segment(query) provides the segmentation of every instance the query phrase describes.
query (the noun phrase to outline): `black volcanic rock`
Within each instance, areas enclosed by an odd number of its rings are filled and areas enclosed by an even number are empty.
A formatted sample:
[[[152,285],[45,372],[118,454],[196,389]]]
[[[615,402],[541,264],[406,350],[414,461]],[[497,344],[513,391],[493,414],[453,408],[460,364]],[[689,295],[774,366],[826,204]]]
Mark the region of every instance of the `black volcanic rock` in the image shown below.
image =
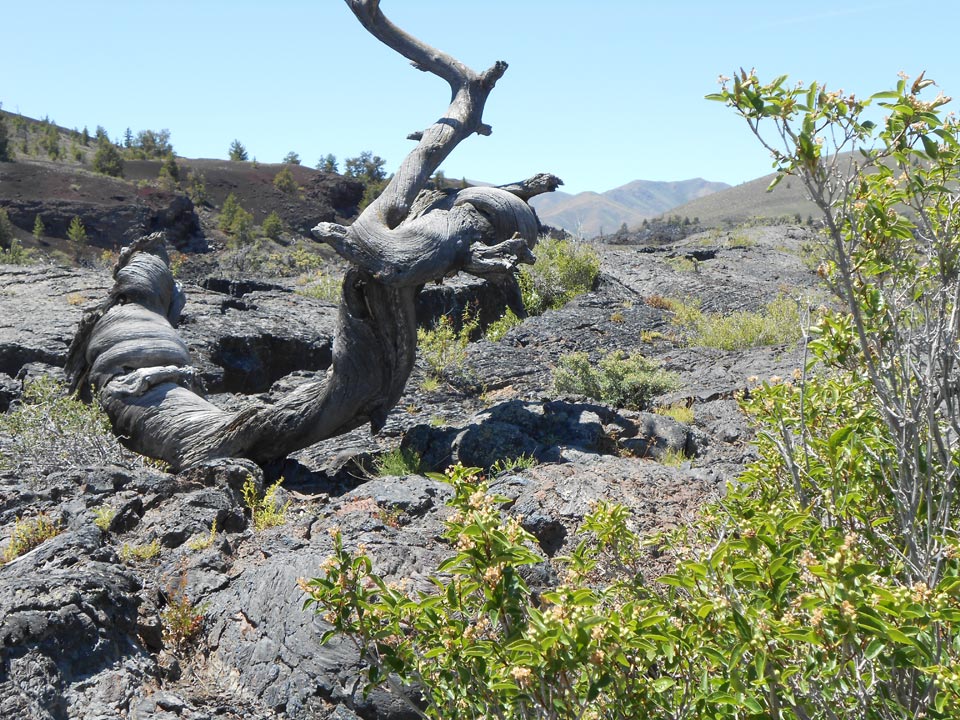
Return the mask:
[[[406,704],[384,692],[362,693],[364,670],[354,645],[342,637],[323,647],[318,640],[327,628],[322,618],[303,610],[298,578],[316,576],[332,549],[331,528],[339,528],[349,549],[365,543],[378,573],[426,589],[424,577],[453,551],[441,538],[450,488],[422,475],[374,477],[375,460],[397,446],[420,452],[425,470],[440,470],[452,460],[485,467],[525,454],[540,464],[489,477],[493,491],[510,499],[507,508],[536,538],[543,561],[529,570],[527,582],[539,591],[557,582],[550,559],[574,548],[583,518],[595,501],[612,499],[629,507],[635,528],[648,532],[691,523],[703,501],[718,497],[755,454],[750,427],[735,398],[751,385],[750,377],[786,376],[802,362],[802,348],[788,345],[732,351],[687,346],[677,340],[671,314],[655,297],[689,298],[711,312],[756,309],[782,294],[813,302],[826,300],[800,250],[811,239],[797,228],[752,228],[737,236],[700,234],[666,246],[599,246],[603,273],[596,289],[563,307],[526,320],[497,343],[481,340],[469,345],[463,382],[423,386],[425,367],[419,366],[380,435],[372,437],[366,427],[316,445],[266,469],[230,458],[171,474],[147,467],[117,464],[53,472],[27,480],[0,468],[0,549],[6,545],[17,520],[43,511],[62,524],[64,533],[0,569],[0,716],[90,720],[123,716],[144,720],[413,718]],[[190,286],[181,330],[219,404],[240,407],[248,400],[237,393],[256,391],[268,399],[323,375],[332,339],[336,307],[292,293],[284,282],[250,281]],[[19,372],[42,373],[61,363],[83,305],[101,297],[109,284],[106,271],[0,266],[0,397],[17,395]],[[653,412],[624,411],[584,397],[560,396],[552,387],[552,371],[562,354],[581,350],[594,359],[618,349],[652,356],[680,378],[680,388],[656,399],[655,405],[682,403],[694,412],[689,425]],[[421,322],[447,312],[456,316],[476,298],[493,304],[509,302],[509,293],[488,295],[473,281],[456,281],[427,291]],[[260,492],[282,474],[287,524],[256,532],[241,490],[248,481]],[[196,637],[179,651],[164,642],[162,614],[179,587],[204,617]],[[149,561],[120,561],[121,550],[156,541],[161,551]],[[669,558],[651,557],[642,572],[651,577],[668,570]],[[687,458],[674,467],[658,461],[669,450],[682,450]],[[100,507],[116,511],[104,531],[94,525]]]

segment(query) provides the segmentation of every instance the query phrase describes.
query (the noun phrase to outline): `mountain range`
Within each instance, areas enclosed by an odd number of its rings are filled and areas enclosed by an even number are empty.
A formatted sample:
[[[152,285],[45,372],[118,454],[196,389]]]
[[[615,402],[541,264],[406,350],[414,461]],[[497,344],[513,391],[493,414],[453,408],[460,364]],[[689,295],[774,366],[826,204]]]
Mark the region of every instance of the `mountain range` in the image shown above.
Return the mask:
[[[697,178],[672,182],[636,180],[603,193],[583,192],[574,195],[560,192],[537,196],[531,202],[544,224],[561,228],[586,238],[616,232],[624,223],[631,228],[639,226],[643,220],[658,216],[676,207],[729,188],[729,184]]]

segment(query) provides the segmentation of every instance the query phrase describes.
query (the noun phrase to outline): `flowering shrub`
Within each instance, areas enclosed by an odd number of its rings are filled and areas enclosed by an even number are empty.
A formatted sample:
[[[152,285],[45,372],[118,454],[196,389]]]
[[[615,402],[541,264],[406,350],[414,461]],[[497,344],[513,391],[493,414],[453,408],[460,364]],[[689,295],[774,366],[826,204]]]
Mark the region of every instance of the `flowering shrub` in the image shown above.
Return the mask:
[[[613,504],[597,505],[580,526],[580,542],[567,558],[552,558],[560,581],[546,592],[533,592],[524,581],[524,567],[544,561],[517,519],[504,516],[475,471],[458,467],[449,471],[454,511],[445,534],[453,555],[427,580],[432,590],[409,592],[383,582],[364,551],[347,552],[338,534],[325,576],[302,583],[309,606],[324,614],[332,629],[353,639],[369,663],[371,684],[414,684],[422,690],[426,717],[581,718],[883,719],[960,717],[960,530],[956,495],[960,482],[960,195],[960,146],[957,123],[939,113],[948,98],[921,99],[930,82],[922,77],[865,101],[814,85],[787,87],[783,77],[766,84],[744,71],[714,97],[734,107],[773,154],[778,172],[798,176],[824,214],[830,261],[821,269],[845,304],[844,311],[826,311],[804,335],[810,361],[792,380],[767,383],[743,400],[757,427],[759,459],[689,528],[646,541],[631,530],[629,510]],[[675,560],[672,573],[644,580],[648,544]],[[861,115],[873,100],[889,112],[875,147],[862,147],[878,129]],[[862,148],[858,168],[836,150]]]

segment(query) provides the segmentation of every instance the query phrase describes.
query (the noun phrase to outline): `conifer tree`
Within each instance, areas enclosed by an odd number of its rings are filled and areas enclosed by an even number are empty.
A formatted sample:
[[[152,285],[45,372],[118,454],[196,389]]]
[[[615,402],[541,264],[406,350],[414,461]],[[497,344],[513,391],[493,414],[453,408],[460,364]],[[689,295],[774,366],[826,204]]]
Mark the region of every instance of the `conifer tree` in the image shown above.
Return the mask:
[[[234,139],[229,148],[229,159],[232,161],[248,161],[248,154],[246,149],[242,143],[238,139]]]
[[[83,251],[87,243],[87,234],[84,226],[81,220],[78,216],[74,216],[67,230],[67,238],[70,249],[75,260],[80,261]]]

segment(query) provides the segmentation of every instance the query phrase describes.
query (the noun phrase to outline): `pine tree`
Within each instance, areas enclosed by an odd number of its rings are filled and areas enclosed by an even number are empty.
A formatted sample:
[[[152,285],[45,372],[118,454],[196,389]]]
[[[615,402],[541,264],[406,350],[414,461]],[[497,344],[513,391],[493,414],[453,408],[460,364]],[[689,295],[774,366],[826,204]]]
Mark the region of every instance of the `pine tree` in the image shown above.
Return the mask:
[[[4,208],[0,208],[0,249],[12,247],[12,243],[15,238],[14,231],[14,227],[8,216],[7,212]]]
[[[238,201],[234,194],[230,193],[226,199],[221,209],[219,221],[219,228],[224,232],[231,232],[232,227],[238,211],[241,209]]]
[[[173,154],[165,156],[159,172],[159,178],[169,184],[176,186],[180,179],[180,170]]]
[[[284,164],[288,164],[301,165],[301,160],[299,154],[293,151],[289,151],[284,157],[282,161]]]
[[[74,216],[68,228],[67,235],[67,240],[75,260],[79,261],[82,257],[83,251],[87,243],[87,234],[82,222],[78,216]]]
[[[35,220],[32,233],[35,239],[40,240],[45,233],[45,226],[39,213],[35,216]]]
[[[283,223],[276,211],[273,211],[265,218],[262,224],[262,228],[264,235],[273,240],[277,240],[280,236],[283,230]]]
[[[334,173],[338,173],[338,164],[336,156],[332,154],[328,154],[325,156],[320,158],[316,166],[316,169],[323,172]]]
[[[232,161],[248,161],[248,156],[247,151],[243,144],[236,138],[231,144],[229,150],[229,159]]]

